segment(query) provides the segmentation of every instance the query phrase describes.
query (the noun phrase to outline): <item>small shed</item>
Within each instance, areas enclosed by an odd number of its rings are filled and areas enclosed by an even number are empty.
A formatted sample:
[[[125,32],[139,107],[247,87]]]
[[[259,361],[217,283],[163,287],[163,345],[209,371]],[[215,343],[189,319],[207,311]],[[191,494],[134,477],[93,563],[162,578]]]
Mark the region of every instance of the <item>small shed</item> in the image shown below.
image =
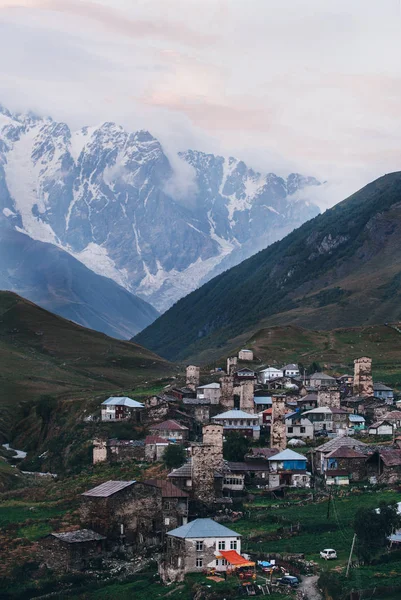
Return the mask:
[[[370,426],[368,431],[369,435],[392,435],[394,430],[393,425],[392,423],[386,420],[382,420],[375,423]]]
[[[81,529],[75,531],[52,533],[43,538],[40,542],[40,548],[39,553],[46,566],[58,572],[64,572],[81,571],[91,566],[95,559],[100,559],[105,550],[106,537],[89,529]]]

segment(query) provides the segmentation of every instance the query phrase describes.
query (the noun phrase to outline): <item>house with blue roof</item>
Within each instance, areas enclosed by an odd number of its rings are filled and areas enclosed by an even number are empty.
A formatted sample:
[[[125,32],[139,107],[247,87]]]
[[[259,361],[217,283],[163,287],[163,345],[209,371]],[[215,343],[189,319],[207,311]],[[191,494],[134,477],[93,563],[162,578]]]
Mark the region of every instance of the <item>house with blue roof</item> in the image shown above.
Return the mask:
[[[307,470],[307,460],[305,456],[294,451],[288,448],[268,458],[269,465],[272,472],[278,475],[279,486],[302,487],[310,487],[311,474]]]
[[[210,518],[199,518],[182,526],[167,532],[165,553],[159,567],[159,573],[164,581],[182,581],[186,573],[202,572],[206,569],[214,569],[218,572],[225,572],[230,567],[231,561],[237,561],[238,565],[240,561],[247,562],[246,558],[241,557],[241,535],[234,531]]]

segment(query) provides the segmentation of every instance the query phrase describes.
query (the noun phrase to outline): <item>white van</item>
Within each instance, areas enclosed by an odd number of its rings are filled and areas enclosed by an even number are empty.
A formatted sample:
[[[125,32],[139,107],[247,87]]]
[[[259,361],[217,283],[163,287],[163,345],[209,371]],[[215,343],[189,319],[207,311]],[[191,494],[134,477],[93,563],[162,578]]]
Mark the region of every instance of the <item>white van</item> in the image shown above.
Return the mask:
[[[333,549],[324,549],[324,550],[320,552],[320,557],[326,560],[335,559],[337,559],[337,554],[335,550]]]

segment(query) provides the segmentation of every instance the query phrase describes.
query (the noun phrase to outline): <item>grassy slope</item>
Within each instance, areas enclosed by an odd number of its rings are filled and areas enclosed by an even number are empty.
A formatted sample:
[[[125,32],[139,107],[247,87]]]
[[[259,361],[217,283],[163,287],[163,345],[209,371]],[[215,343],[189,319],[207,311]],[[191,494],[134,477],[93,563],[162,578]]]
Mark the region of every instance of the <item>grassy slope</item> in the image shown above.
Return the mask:
[[[264,328],[259,330],[249,338],[245,336],[232,340],[229,346],[230,352],[235,353],[242,347],[252,348],[258,361],[252,364],[258,367],[262,364],[280,365],[292,362],[300,362],[307,366],[314,361],[319,362],[321,366],[338,373],[353,372],[353,362],[355,358],[366,355],[373,359],[373,374],[376,381],[383,381],[401,389],[401,334],[391,327],[383,325],[339,329],[331,331],[317,331],[305,329],[290,325]],[[223,365],[224,361],[221,357],[221,348],[203,353],[200,357],[201,361]]]
[[[195,359],[206,354],[209,348],[219,348],[221,356],[237,336],[249,337],[263,326],[291,323],[313,329],[331,329],[339,327],[369,325],[400,319],[401,269],[401,246],[399,242],[401,233],[401,173],[395,173],[379,179],[328,211],[305,224],[282,240],[219,276],[181,300],[154,323],[135,337],[139,342],[167,357],[178,360]]]

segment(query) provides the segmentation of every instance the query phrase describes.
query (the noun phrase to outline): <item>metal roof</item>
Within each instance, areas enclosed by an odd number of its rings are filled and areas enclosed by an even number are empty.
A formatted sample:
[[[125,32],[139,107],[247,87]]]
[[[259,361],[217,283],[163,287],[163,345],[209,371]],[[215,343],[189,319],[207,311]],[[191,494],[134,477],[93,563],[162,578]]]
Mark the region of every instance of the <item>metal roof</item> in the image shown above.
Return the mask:
[[[389,387],[382,383],[377,382],[379,383],[374,383],[373,386],[374,391],[393,391],[393,389]]]
[[[346,436],[339,436],[330,440],[324,444],[316,448],[316,452],[324,452],[324,453],[333,451],[337,448],[344,446],[348,446],[352,448],[357,448],[362,451],[365,448],[367,448],[367,444],[353,438]]]
[[[220,389],[220,383],[214,382],[204,385],[200,386],[198,386],[197,390],[198,389]]]
[[[219,419],[249,419],[249,418],[253,419],[258,420],[258,415],[248,413],[239,409],[233,409],[219,414],[213,417],[212,416],[212,420]]]
[[[281,452],[268,458],[267,460],[272,461],[293,460],[299,460],[306,461],[306,457],[305,456],[295,452],[292,450],[287,448]]]
[[[188,427],[185,426],[181,424],[174,420],[169,420],[150,426],[149,429],[150,431],[157,430],[173,431],[180,430],[188,430]]]
[[[186,463],[180,467],[175,469],[169,473],[168,477],[180,477],[191,478],[192,476],[192,469],[191,462]]]
[[[69,543],[75,543],[92,541],[96,541],[105,540],[106,537],[95,532],[89,529],[80,529],[82,530],[70,531],[69,532],[51,533],[50,535],[64,542]]]
[[[312,380],[328,380],[335,381],[335,378],[324,373],[320,372],[316,373],[310,376],[311,381]]]
[[[169,481],[161,479],[151,479],[143,481],[144,483],[161,489],[163,499],[164,498],[188,498],[188,494],[179,488]]]
[[[211,538],[218,537],[216,538],[233,537],[240,537],[240,534],[224,526],[209,518],[199,518],[186,524],[168,532],[167,535],[179,538],[189,539],[194,538]]]
[[[284,366],[283,365],[282,370],[299,370],[298,365],[299,364],[288,364]]]
[[[264,397],[254,397],[254,403],[257,405],[272,404],[272,398],[267,396],[262,396]]]
[[[113,406],[117,406],[115,405],[122,406],[120,405],[127,406],[133,408],[144,408],[143,404],[137,401],[127,397],[109,397],[108,399],[103,402],[102,401],[102,405]]]
[[[349,417],[348,416],[350,422],[356,422],[354,423],[361,422],[365,422],[365,418],[363,416],[359,415],[350,414]]]
[[[108,497],[122,490],[135,484],[137,480],[125,481],[117,481],[109,480],[80,495],[92,497]]]

